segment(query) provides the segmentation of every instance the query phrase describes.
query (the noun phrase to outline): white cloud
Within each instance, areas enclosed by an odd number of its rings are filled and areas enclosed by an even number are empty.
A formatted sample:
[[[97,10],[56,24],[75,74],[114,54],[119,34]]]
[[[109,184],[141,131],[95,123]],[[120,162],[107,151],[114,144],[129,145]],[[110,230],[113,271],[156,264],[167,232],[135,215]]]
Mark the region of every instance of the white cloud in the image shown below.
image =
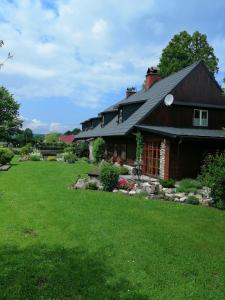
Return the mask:
[[[93,33],[95,38],[99,39],[103,37],[106,33],[107,29],[107,22],[102,19],[98,19],[100,20],[96,21],[92,28],[92,33]]]
[[[39,133],[48,132],[64,132],[69,129],[69,126],[63,124],[59,122],[50,122],[52,123],[45,122],[36,118],[33,118],[31,121],[29,118],[25,117],[21,117],[21,118],[23,121],[23,128],[29,128],[36,133],[41,132]]]

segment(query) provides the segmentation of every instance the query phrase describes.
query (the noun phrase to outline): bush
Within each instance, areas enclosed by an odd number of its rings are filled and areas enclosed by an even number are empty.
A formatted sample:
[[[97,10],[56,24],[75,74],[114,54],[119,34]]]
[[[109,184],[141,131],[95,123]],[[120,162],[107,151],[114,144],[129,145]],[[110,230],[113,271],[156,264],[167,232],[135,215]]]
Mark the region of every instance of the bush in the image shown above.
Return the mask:
[[[187,179],[189,178],[185,179],[184,179],[179,182],[179,185],[177,189],[178,192],[195,192],[199,189],[203,187],[202,186],[201,182],[198,181],[193,179]]]
[[[100,181],[102,182],[103,188],[106,191],[112,191],[117,186],[119,177],[118,170],[118,168],[109,163],[104,163],[100,170]]]
[[[68,163],[75,163],[77,160],[77,158],[75,154],[73,153],[66,153],[62,156],[64,157],[64,161]]]
[[[56,156],[48,156],[47,159],[49,161],[57,161],[57,160]]]
[[[213,206],[214,206],[220,209],[225,209],[225,152],[219,153],[219,152],[214,155],[211,154],[207,156],[201,169],[201,173],[199,177],[199,179],[203,185],[207,186],[212,189],[211,190],[211,195],[213,199]]]
[[[219,152],[214,155],[211,154],[207,156],[201,168],[201,173],[198,179],[199,179],[202,184],[208,187],[212,188],[217,179],[217,178],[222,177],[224,176],[225,170],[225,152],[221,153],[220,154]]]
[[[14,155],[14,154],[10,149],[6,148],[0,148],[0,164],[4,165],[10,163],[10,162],[12,159]]]
[[[87,185],[87,189],[92,190],[97,190],[98,188],[96,182],[88,182]]]
[[[21,154],[23,155],[27,155],[31,153],[33,149],[31,143],[29,143],[27,144],[21,148]]]
[[[34,152],[30,153],[29,157],[31,161],[38,161],[42,160],[42,155],[40,151],[32,151]]]
[[[101,161],[104,157],[105,151],[105,143],[104,139],[99,137],[99,138],[96,139],[93,143],[93,156],[96,163],[97,161],[97,163]]]
[[[173,188],[175,185],[175,180],[171,178],[169,179],[165,179],[167,180],[160,179],[160,184],[165,188]]]
[[[21,148],[13,148],[12,150],[15,155],[20,155],[21,153]]]
[[[74,153],[78,158],[87,157],[88,159],[89,155],[89,143],[86,141],[77,141],[74,147]]]
[[[199,205],[199,199],[197,197],[193,196],[189,196],[186,202],[187,204],[198,205]]]
[[[217,207],[217,208],[225,210],[225,171],[224,174],[221,176],[216,178],[216,179],[211,189],[211,195],[213,199],[213,206]]]
[[[129,169],[128,168],[124,166],[120,166],[119,168],[118,166],[118,171],[120,175],[129,175]]]

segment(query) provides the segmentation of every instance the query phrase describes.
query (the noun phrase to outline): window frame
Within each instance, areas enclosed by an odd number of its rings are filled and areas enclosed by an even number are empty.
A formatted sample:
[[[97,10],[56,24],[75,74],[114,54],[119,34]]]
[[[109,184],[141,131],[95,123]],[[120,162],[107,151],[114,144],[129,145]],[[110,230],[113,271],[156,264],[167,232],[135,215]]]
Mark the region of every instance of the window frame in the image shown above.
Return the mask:
[[[117,123],[120,124],[123,122],[123,110],[124,109],[120,108],[118,110],[118,119]]]
[[[208,117],[209,115],[208,110],[202,109],[194,109],[193,118],[193,126],[196,127],[208,127]],[[195,118],[195,113],[198,112],[199,112],[199,118]],[[207,118],[203,118],[203,114],[206,113]],[[205,119],[205,124],[204,122]]]

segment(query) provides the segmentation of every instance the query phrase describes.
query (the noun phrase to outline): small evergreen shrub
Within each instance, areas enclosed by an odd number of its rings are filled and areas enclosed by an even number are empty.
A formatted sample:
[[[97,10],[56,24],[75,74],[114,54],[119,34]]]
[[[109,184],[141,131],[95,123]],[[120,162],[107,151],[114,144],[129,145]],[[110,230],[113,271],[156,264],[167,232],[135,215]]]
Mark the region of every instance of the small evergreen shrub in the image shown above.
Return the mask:
[[[119,168],[118,166],[119,175],[129,175],[129,169],[128,168],[124,166],[120,166]]]
[[[211,195],[213,199],[213,206],[214,206],[220,209],[225,209],[225,152],[219,153],[219,152],[214,155],[211,154],[207,156],[205,160],[201,169],[201,175],[200,173],[199,179],[203,185],[207,186],[212,189],[211,190]]]
[[[175,180],[171,178],[169,179],[167,179],[163,180],[165,179],[160,179],[160,184],[165,188],[173,188],[175,185]]]
[[[179,183],[179,185],[177,189],[178,192],[195,192],[199,189],[203,187],[202,186],[201,182],[193,179],[186,178],[186,179],[181,180]]]
[[[73,153],[65,153],[64,156],[64,161],[68,163],[75,163],[77,160],[77,158],[75,154]]]
[[[95,162],[99,163],[104,157],[105,151],[105,142],[103,138],[100,137],[96,139],[93,143],[93,155]]]
[[[87,157],[88,159],[89,155],[89,143],[86,141],[77,141],[73,147],[74,151],[74,153],[78,158]]]
[[[213,206],[217,207],[217,208],[225,210],[225,171],[224,174],[221,176],[216,178],[213,185],[211,189],[211,195],[213,199]]]
[[[21,155],[27,155],[31,153],[33,149],[31,143],[29,143],[27,144],[21,148]]]
[[[92,190],[98,190],[98,188],[96,182],[88,182],[87,185],[87,189]]]
[[[100,181],[102,182],[103,188],[106,191],[111,191],[117,187],[119,176],[117,167],[116,167],[109,163],[104,163],[101,168],[100,171]]]
[[[198,205],[199,205],[199,199],[197,197],[193,196],[189,196],[186,202],[187,204]]]
[[[14,155],[14,154],[10,149],[6,148],[0,148],[0,164],[3,165],[10,163],[10,162],[12,159]]]

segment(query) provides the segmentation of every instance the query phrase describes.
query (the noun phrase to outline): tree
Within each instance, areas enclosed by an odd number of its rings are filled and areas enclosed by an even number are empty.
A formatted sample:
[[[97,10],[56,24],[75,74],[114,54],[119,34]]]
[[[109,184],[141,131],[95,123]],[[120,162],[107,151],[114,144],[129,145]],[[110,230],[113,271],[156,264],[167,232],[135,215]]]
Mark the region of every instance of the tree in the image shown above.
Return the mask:
[[[24,131],[24,138],[26,145],[28,143],[32,143],[33,141],[33,133],[31,129],[30,128],[26,128]]]
[[[197,31],[190,35],[187,31],[183,31],[174,36],[169,43],[165,49],[163,49],[162,53],[158,67],[160,68],[160,73],[162,77],[167,76],[197,61],[203,60],[209,69],[212,74],[218,73],[218,58],[215,56],[213,47],[209,45],[207,40],[207,36]]]
[[[79,128],[75,128],[71,131],[69,130],[64,133],[64,135],[76,135],[82,130]]]
[[[60,134],[55,132],[50,132],[52,133],[48,133],[45,137],[45,138],[44,142],[46,143],[50,143],[48,144],[53,143],[57,143],[59,142],[59,138]]]
[[[20,105],[14,100],[13,95],[9,93],[9,92],[6,88],[2,87],[0,87],[0,139],[7,141],[10,141],[12,136],[16,133],[21,126],[22,122],[19,118],[19,109]]]

